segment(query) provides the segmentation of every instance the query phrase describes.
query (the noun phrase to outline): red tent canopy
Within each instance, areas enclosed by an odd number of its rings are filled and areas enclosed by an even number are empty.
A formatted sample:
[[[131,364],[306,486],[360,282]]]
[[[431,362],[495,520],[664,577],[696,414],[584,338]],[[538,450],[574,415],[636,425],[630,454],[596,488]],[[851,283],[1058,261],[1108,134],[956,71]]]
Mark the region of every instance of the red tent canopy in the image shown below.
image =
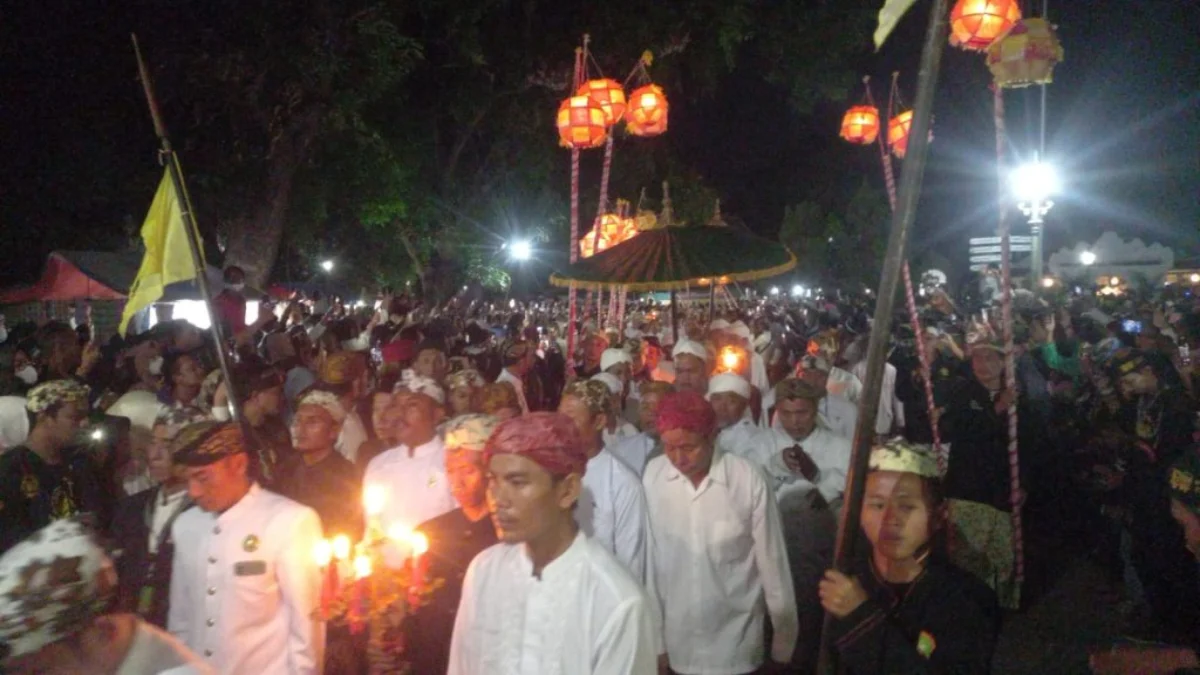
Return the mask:
[[[32,285],[0,290],[0,304],[16,304],[28,302],[86,300],[118,300],[125,299],[126,295],[118,291],[84,271],[60,252],[54,252],[49,255],[46,266],[40,279]]]

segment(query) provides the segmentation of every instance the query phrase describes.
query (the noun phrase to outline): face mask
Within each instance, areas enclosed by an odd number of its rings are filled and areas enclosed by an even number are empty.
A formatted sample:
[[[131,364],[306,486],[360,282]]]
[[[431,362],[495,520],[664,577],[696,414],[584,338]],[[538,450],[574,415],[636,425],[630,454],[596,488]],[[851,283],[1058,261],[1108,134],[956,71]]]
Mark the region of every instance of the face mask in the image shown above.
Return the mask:
[[[31,365],[27,365],[15,372],[15,376],[28,386],[32,386],[37,382],[38,374],[35,368]]]
[[[237,284],[232,284],[228,285],[228,288],[233,291],[239,293],[243,291],[245,287],[245,283],[239,283]]]

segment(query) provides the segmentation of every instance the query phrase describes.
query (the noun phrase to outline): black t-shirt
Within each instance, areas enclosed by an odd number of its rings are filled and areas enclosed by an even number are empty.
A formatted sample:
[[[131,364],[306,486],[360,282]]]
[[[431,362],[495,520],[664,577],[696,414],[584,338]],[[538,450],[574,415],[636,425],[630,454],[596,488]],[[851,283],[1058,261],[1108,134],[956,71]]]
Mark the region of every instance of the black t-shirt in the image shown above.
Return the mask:
[[[0,552],[5,551],[31,534],[53,521],[84,513],[102,514],[102,500],[98,471],[84,452],[65,453],[62,463],[50,465],[28,447],[18,446],[0,455]]]

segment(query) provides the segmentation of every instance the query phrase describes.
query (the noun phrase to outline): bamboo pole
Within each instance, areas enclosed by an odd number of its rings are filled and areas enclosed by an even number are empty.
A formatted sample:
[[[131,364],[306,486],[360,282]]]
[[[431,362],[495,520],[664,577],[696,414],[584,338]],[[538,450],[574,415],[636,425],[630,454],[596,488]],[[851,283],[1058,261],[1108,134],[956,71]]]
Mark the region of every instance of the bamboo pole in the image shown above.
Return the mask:
[[[578,259],[579,221],[579,191],[580,149],[571,148],[571,188],[569,261],[573,264]],[[573,368],[575,353],[577,306],[577,291],[575,285],[571,284],[568,291],[569,316],[566,361],[568,370]],[[584,34],[582,47],[576,49],[573,77],[572,95],[577,90],[581,82],[584,61],[590,36]]]
[[[232,377],[220,318],[214,310],[212,293],[207,278],[207,270],[203,256],[194,215],[194,211],[177,156],[174,151],[154,93],[151,78],[143,57],[136,34],[131,34],[141,82],[152,120],[174,188],[181,201],[181,214],[193,263],[197,271],[196,282],[211,320],[211,329],[216,346],[218,366],[224,378],[233,420],[241,420],[240,410],[241,402],[237,392],[237,384]]]
[[[934,99],[948,27],[948,0],[934,0],[921,57],[913,122],[910,133],[906,166],[901,178],[897,209],[894,215],[878,291],[874,327],[870,335],[863,395],[860,399],[855,437],[846,482],[845,495],[835,547],[835,567],[845,573],[850,570],[854,557],[866,479],[889,337],[888,323],[892,315],[909,233],[916,216],[921,185],[928,157],[929,135]],[[822,635],[818,672],[824,675],[834,672],[833,659],[829,647],[833,616],[826,614]]]

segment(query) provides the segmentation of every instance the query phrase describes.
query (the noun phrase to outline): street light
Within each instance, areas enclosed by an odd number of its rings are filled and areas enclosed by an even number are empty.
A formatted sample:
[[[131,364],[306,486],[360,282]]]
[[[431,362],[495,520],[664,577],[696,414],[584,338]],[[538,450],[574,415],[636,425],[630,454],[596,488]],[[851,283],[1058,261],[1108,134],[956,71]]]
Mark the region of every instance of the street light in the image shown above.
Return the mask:
[[[321,261],[320,266],[322,270],[326,273],[330,273],[333,271],[335,264],[332,259],[328,259]]]
[[[801,296],[804,292],[803,286],[799,285],[794,285],[791,290],[791,294],[797,297]]]
[[[525,240],[516,240],[509,246],[510,254],[513,260],[520,261],[528,261],[532,256],[532,247],[529,241]]]
[[[1054,205],[1050,197],[1058,193],[1059,185],[1058,176],[1053,167],[1035,156],[1034,161],[1014,170],[1010,177],[1010,185],[1014,196],[1018,201],[1018,208],[1028,217],[1033,241],[1031,256],[1031,273],[1034,280],[1042,277],[1042,246],[1044,217]]]
[[[1079,256],[1080,263],[1085,266],[1090,266],[1096,263],[1097,257],[1095,253],[1090,251],[1083,251]]]
[[[1045,277],[1042,281],[1042,286],[1045,288],[1052,288],[1055,284],[1055,280],[1050,277]]]
[[[770,288],[770,295],[775,296],[779,295],[780,291],[780,289],[776,286],[774,286]]]

